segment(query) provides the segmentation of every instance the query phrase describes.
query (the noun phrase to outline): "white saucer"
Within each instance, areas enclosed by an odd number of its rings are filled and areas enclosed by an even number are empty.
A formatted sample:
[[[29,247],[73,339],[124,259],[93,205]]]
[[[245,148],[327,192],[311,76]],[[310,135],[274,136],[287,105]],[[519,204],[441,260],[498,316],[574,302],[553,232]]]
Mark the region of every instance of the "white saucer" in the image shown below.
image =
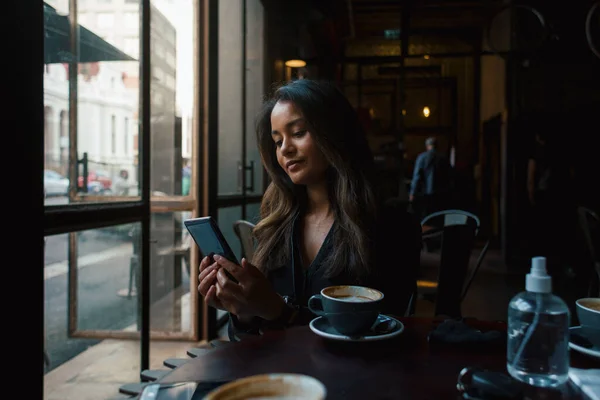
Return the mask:
[[[572,342],[569,342],[569,347],[574,350],[578,351],[578,352],[586,354],[596,358],[600,359],[600,348],[597,346],[592,347],[591,349],[580,346]],[[576,332],[583,336],[580,331],[581,327],[579,326],[569,327],[570,332]]]
[[[325,338],[339,341],[356,342],[365,342],[385,340],[398,336],[404,331],[404,325],[398,320],[392,317],[382,314],[380,314],[370,331],[366,334],[361,336],[352,336],[342,335],[333,328],[325,317],[318,317],[312,320],[309,325],[310,329],[316,334]],[[377,333],[373,328],[379,324],[391,320],[395,325],[391,331],[383,333]]]

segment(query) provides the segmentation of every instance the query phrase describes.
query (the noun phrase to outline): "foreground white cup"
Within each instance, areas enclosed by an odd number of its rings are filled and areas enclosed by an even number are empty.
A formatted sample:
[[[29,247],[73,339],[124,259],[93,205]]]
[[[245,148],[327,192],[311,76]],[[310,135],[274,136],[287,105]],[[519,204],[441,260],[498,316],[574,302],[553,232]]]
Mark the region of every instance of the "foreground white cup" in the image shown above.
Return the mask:
[[[278,373],[274,374],[255,375],[233,381],[223,385],[215,389],[205,396],[204,400],[234,400],[251,399],[256,400],[261,399],[302,400],[324,400],[326,397],[326,389],[322,382],[310,376],[299,374]]]

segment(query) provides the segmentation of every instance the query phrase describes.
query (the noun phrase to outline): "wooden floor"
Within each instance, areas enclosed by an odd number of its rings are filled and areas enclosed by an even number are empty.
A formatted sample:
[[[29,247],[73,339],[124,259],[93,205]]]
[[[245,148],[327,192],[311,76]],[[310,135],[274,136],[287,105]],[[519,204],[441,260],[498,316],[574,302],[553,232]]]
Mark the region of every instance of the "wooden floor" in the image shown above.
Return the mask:
[[[93,346],[69,361],[47,373],[44,377],[44,399],[51,400],[77,399],[82,400],[113,400],[130,398],[119,394],[118,389],[124,383],[139,382],[140,345],[138,341],[106,340]],[[489,320],[506,320],[507,305],[511,297],[524,288],[524,275],[507,273],[498,251],[490,250],[463,304],[463,316]],[[170,358],[187,357],[186,352],[188,348],[195,347],[199,343],[164,341],[165,342],[151,341],[150,364],[151,369],[163,369],[163,360]],[[416,315],[433,315],[433,303],[421,299],[417,303]],[[422,262],[424,273],[432,273],[437,255],[433,254],[423,253]],[[220,337],[226,337],[222,330]],[[476,250],[473,258],[477,256]]]

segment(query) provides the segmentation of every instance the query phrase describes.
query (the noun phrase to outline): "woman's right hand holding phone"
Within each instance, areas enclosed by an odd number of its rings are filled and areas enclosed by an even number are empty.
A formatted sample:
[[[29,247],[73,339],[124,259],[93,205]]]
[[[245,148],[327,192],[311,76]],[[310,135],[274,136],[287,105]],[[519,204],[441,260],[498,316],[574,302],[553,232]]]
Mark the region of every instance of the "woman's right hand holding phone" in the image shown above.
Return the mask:
[[[210,257],[204,258],[200,265],[199,283],[198,290],[205,297],[205,302],[211,306],[234,314],[242,321],[248,322],[255,317],[260,317],[266,320],[273,320],[280,315],[285,304],[281,296],[275,292],[270,283],[263,273],[244,259],[241,266],[234,263],[219,255],[215,255],[214,259]],[[234,279],[229,278],[227,271]]]
[[[227,311],[216,295],[214,286],[217,284],[217,271],[221,268],[219,264],[214,261],[211,256],[207,256],[202,259],[199,267],[198,286],[198,290],[205,299],[208,305],[221,310]],[[212,286],[214,290],[210,290]]]

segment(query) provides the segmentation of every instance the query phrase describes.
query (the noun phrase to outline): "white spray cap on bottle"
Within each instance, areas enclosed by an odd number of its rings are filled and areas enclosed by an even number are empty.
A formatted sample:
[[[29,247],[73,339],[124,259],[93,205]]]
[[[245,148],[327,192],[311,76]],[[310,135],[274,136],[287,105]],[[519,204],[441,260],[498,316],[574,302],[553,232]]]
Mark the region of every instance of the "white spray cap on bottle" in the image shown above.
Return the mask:
[[[532,260],[530,273],[526,275],[526,290],[530,292],[541,293],[551,293],[552,289],[552,278],[547,274],[546,263],[546,257],[533,257]]]

